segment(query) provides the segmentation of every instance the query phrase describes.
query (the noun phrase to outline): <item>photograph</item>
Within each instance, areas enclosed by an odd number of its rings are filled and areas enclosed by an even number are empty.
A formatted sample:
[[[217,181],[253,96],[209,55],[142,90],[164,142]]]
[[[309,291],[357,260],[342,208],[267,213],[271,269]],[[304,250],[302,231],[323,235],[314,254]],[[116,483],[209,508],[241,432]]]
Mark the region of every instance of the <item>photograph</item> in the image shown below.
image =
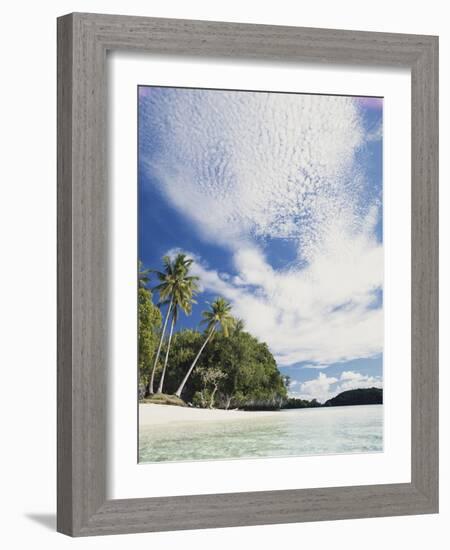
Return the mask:
[[[384,265],[383,230],[383,97],[308,94],[306,82],[302,92],[212,89],[141,85],[137,87],[138,144],[138,205],[137,310],[139,463],[269,458],[383,452],[383,352],[384,330],[383,291]]]

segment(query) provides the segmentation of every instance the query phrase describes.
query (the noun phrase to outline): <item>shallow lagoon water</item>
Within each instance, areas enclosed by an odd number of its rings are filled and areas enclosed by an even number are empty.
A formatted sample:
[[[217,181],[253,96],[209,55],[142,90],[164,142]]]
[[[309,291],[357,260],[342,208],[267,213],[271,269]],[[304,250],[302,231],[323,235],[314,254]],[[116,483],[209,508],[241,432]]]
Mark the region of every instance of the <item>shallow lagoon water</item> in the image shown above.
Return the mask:
[[[379,452],[383,451],[383,405],[378,405],[285,410],[262,416],[210,422],[173,422],[163,425],[141,427],[139,435],[139,462],[190,461],[199,460],[282,457],[295,456]]]

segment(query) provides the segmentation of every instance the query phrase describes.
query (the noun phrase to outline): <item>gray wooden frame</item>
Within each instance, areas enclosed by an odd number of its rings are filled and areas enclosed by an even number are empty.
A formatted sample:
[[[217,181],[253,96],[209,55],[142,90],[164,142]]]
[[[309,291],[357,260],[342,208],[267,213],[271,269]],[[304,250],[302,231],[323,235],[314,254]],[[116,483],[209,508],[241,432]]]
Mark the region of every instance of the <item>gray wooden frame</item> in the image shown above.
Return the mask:
[[[57,530],[73,536],[204,528],[433,513],[438,510],[438,37],[429,36],[363,32],[75,13],[58,18],[58,481]],[[412,73],[412,443],[412,483],[120,500],[107,500],[106,411],[105,389],[108,365],[108,286],[108,192],[106,152],[106,51],[125,49],[148,53],[317,62],[409,67]]]

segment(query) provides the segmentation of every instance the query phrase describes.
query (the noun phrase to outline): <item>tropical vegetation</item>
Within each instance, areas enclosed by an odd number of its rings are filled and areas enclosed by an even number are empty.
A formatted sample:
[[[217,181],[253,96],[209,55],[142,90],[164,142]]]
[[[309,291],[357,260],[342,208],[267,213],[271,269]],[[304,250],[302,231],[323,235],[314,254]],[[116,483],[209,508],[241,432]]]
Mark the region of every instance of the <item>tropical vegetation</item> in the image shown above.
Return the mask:
[[[287,384],[277,367],[275,360],[267,345],[245,331],[243,322],[233,316],[231,304],[219,295],[202,313],[202,319],[199,330],[190,329],[174,330],[180,314],[190,315],[199,287],[199,278],[191,274],[193,260],[182,253],[174,257],[164,256],[162,270],[144,269],[140,262],[139,269],[139,371],[140,397],[150,399],[154,402],[186,403],[205,408],[279,408],[287,399]],[[153,295],[158,295],[158,302],[153,303]],[[152,279],[156,279],[156,284],[152,286]]]

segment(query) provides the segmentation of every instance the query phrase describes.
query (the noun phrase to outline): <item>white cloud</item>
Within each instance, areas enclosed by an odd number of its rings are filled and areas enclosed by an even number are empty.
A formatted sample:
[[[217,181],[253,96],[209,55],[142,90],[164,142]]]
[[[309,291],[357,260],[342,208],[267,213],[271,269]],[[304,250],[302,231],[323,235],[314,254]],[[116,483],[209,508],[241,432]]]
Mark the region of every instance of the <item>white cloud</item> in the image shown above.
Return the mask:
[[[329,377],[325,374],[321,372],[316,379],[313,379],[302,383],[298,393],[294,396],[304,399],[310,400],[314,398],[322,403],[326,401],[331,393],[330,387],[338,381],[338,379],[334,377]]]
[[[367,141],[379,141],[382,139],[383,135],[383,126],[381,121],[378,125],[374,127],[371,131],[367,133],[366,137]]]
[[[330,211],[348,211],[346,215],[351,215],[349,197],[354,195],[359,177],[353,165],[354,153],[364,140],[358,108],[352,98],[286,94],[223,92],[219,91],[166,89],[162,91],[151,90],[142,106],[142,160],[154,179],[156,174],[159,188],[168,200],[191,218],[204,238],[218,240],[235,249],[250,236],[279,237],[301,239],[304,250],[314,245],[318,236],[317,228],[330,216]],[[158,148],[154,142],[155,133],[158,137]]]
[[[234,255],[239,276],[238,283],[222,277],[215,271],[203,265],[199,257],[194,265],[193,272],[200,277],[203,289],[226,298],[232,303],[235,316],[244,320],[247,330],[268,344],[278,363],[285,366],[304,361],[312,361],[320,365],[376,355],[382,350],[382,309],[368,307],[374,299],[373,291],[383,282],[375,256],[382,263],[380,247],[376,246],[359,255],[360,265],[355,265],[350,260],[346,265],[345,258],[330,258],[327,262],[323,257],[306,268],[284,272],[275,272],[256,249],[246,249]],[[187,255],[196,256],[188,251]]]
[[[361,388],[382,387],[381,377],[371,376],[352,371],[343,371],[339,378],[328,376],[324,373],[320,372],[317,377],[302,383],[290,386],[290,396],[308,400],[316,399],[322,403],[344,391]],[[298,390],[291,391],[298,386]]]
[[[351,371],[346,371],[342,373],[340,378],[341,382],[339,386],[339,391],[344,391],[352,389],[361,388],[377,387],[381,387],[381,379],[378,377],[362,375],[363,374]]]
[[[366,139],[357,104],[352,98],[264,93],[231,93],[212,91],[167,89],[163,91],[150,90],[143,106],[141,145],[143,165],[170,204],[184,214],[204,240],[225,246],[233,256],[235,274],[218,273],[197,258],[195,269],[205,290],[225,296],[232,304],[235,315],[245,321],[248,330],[267,343],[281,366],[304,361],[321,364],[372,356],[382,351],[382,310],[374,305],[375,291],[383,285],[383,252],[373,233],[379,214],[377,201],[366,202],[360,199],[365,183],[354,161],[356,152]],[[260,239],[290,239],[298,249],[298,259],[289,269],[274,270],[261,251]]]

